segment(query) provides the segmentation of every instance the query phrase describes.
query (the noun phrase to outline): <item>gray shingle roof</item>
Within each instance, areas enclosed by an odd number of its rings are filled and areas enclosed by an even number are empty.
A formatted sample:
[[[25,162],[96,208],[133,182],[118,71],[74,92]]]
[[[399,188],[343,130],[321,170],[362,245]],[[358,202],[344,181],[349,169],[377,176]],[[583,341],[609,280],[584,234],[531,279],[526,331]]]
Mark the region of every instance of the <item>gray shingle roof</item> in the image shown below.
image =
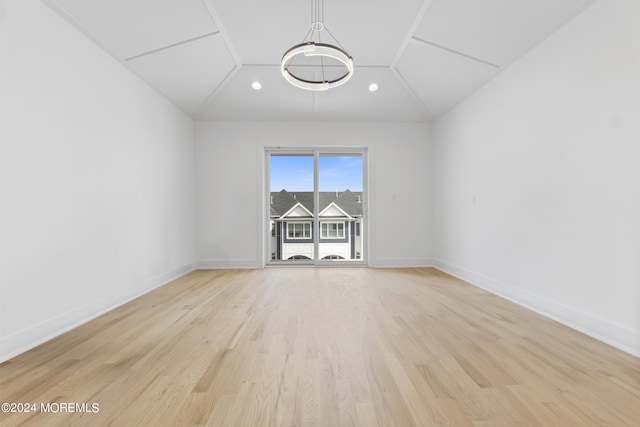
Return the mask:
[[[289,192],[283,189],[279,192],[271,192],[271,217],[280,217],[286,213],[298,203],[299,203],[312,213],[314,207],[313,192]],[[333,192],[319,192],[319,213],[323,210],[332,203],[333,203],[352,217],[362,216],[362,192],[354,192],[347,190],[341,193]]]

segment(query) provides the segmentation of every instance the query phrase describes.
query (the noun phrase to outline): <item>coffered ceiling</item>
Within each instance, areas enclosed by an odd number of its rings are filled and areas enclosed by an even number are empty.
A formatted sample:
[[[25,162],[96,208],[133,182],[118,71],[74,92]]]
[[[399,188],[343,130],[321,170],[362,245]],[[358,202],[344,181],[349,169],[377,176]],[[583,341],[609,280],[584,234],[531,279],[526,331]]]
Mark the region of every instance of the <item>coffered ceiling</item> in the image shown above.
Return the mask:
[[[288,47],[302,42],[310,26],[311,0],[282,0],[275,2],[260,0],[42,0],[138,76],[195,119],[214,120],[335,120],[358,121],[429,121],[440,116],[495,76],[595,0],[324,0],[325,25],[353,58],[356,67],[353,78],[344,85],[325,92],[312,92],[292,87],[280,74],[279,62]],[[262,90],[256,91],[250,87],[253,81],[261,82]],[[367,87],[374,81],[380,89],[371,93]]]

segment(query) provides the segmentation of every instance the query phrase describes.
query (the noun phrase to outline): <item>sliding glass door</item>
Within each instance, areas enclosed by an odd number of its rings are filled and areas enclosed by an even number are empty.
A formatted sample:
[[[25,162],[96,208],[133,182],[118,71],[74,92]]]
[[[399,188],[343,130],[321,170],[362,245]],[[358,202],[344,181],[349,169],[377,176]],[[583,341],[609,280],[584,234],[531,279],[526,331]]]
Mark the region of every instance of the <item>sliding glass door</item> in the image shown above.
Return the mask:
[[[267,264],[309,264],[366,263],[365,244],[366,197],[365,188],[366,154],[363,150],[290,150],[286,151],[273,149],[266,152],[267,158],[268,205],[267,232]]]

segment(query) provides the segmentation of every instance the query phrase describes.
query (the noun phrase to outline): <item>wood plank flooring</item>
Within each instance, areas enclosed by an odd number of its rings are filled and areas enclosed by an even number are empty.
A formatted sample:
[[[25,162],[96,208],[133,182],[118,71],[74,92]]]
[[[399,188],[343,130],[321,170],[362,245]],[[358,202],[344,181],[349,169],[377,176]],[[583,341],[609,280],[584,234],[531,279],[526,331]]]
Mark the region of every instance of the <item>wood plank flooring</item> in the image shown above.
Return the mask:
[[[2,426],[370,426],[640,426],[640,360],[470,285],[432,269],[300,268],[274,268],[259,270],[231,270],[195,271],[49,342],[0,365],[0,401],[22,403],[58,403],[98,404],[99,412],[0,414]]]

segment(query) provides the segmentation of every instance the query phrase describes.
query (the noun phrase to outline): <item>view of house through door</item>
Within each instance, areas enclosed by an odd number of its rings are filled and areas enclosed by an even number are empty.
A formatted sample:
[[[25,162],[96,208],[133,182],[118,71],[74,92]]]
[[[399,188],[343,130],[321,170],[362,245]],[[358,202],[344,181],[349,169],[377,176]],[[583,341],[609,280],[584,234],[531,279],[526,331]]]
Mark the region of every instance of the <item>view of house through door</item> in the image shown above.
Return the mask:
[[[268,188],[268,264],[285,264],[361,263],[365,262],[364,209],[366,197],[364,189],[365,152],[324,152],[317,150],[286,152],[276,150],[267,152],[268,162],[267,172]]]

